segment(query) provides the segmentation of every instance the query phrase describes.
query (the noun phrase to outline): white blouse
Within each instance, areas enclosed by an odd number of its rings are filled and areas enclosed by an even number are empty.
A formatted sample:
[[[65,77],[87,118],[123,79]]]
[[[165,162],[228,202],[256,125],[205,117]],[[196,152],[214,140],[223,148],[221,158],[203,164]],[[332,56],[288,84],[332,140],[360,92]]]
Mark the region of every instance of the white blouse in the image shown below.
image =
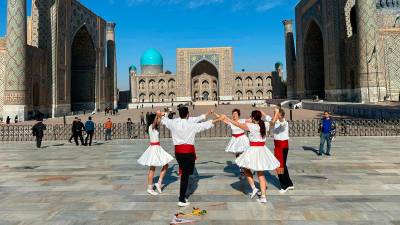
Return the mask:
[[[246,132],[240,128],[236,126],[231,123],[229,123],[229,125],[232,131],[232,134],[241,134]],[[236,122],[243,124],[247,122],[246,121],[245,119],[240,119]]]
[[[152,125],[149,126],[149,132],[148,130],[150,142],[154,143],[159,142],[159,131],[155,129],[152,128]]]
[[[260,126],[257,124],[251,123],[247,123],[247,125],[250,131],[249,134],[249,138],[250,142],[265,142],[267,136],[264,137],[264,139],[261,135],[260,130]],[[265,122],[266,130],[267,133],[269,130],[269,122]]]

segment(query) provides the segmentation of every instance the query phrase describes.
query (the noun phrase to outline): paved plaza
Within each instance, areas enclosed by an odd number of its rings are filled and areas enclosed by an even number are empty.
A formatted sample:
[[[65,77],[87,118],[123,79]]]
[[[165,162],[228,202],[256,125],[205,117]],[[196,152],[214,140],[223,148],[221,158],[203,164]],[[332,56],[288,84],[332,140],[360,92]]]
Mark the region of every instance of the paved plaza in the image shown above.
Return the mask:
[[[340,137],[334,144],[333,157],[318,157],[313,150],[318,144],[318,138],[292,138],[289,160],[290,171],[296,189],[284,195],[278,193],[277,180],[274,174],[268,174],[267,205],[262,205],[251,199],[245,194],[249,191],[248,185],[237,178],[238,168],[232,163],[233,156],[223,151],[228,139],[197,140],[198,155],[197,168],[199,176],[196,190],[190,199],[192,206],[208,209],[208,214],[199,218],[197,224],[238,224],[242,225],[265,224],[307,224],[324,225],[347,224],[400,224],[400,151],[398,138],[372,137]],[[62,142],[44,142],[45,148],[36,151],[33,143],[1,143],[0,148],[0,224],[42,225],[97,224],[136,224],[140,225],[153,224],[169,224],[174,214],[179,211],[176,205],[179,184],[176,161],[172,162],[171,167],[165,180],[166,186],[162,195],[154,197],[145,193],[147,168],[137,164],[136,160],[147,146],[148,140],[134,140],[132,141],[114,141],[106,143],[99,143],[91,147],[76,147],[71,144]],[[162,140],[162,145],[171,152],[172,145],[170,140]]]

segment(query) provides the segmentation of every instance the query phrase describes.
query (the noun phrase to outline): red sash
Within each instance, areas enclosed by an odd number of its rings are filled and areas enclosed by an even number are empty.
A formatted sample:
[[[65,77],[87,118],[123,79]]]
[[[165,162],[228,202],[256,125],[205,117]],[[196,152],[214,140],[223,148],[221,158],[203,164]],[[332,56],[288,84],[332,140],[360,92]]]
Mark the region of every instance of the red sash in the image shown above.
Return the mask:
[[[250,142],[250,146],[253,147],[261,147],[266,145],[266,143],[264,142]]]
[[[195,149],[194,145],[187,144],[183,144],[181,145],[175,145],[175,153],[180,154],[182,154],[195,153]]]
[[[232,138],[233,137],[237,138],[242,136],[246,134],[243,133],[239,133],[241,134],[232,134]]]
[[[288,141],[289,140],[274,140],[274,151],[275,157],[279,160],[280,164],[280,168],[284,168],[284,163],[283,150],[289,148]]]
[[[192,153],[195,154],[196,158],[197,160],[197,158],[194,145],[187,144],[184,144],[180,145],[175,145],[175,153],[178,154],[188,154]],[[178,175],[181,176],[182,174],[182,170],[180,166],[179,169]]]
[[[160,146],[160,142],[150,142],[150,146]]]

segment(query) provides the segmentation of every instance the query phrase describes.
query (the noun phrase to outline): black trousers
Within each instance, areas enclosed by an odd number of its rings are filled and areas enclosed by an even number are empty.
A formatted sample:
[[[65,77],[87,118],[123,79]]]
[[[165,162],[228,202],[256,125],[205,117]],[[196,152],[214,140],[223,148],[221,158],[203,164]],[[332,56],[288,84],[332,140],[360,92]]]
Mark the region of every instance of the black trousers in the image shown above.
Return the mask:
[[[285,189],[291,186],[293,186],[293,184],[290,178],[288,169],[286,163],[287,165],[287,158],[289,149],[288,148],[284,148],[286,149],[283,149],[283,153],[284,167],[284,173],[282,174],[278,174],[279,179],[281,186],[282,189]]]
[[[36,146],[37,148],[41,148],[42,140],[43,137],[41,136],[36,136]]]
[[[81,142],[81,145],[84,145],[84,141],[83,137],[82,132],[74,132],[73,136],[74,138],[74,140],[77,146],[79,145],[78,142],[78,136]]]
[[[180,188],[179,201],[182,202],[186,202],[185,197],[187,191],[189,180],[189,176],[193,174],[195,165],[195,161],[196,157],[194,153],[191,153],[187,154],[175,154],[175,156],[180,168],[182,169],[182,173],[180,183]]]
[[[93,137],[94,131],[86,131],[87,135],[85,141],[85,145],[88,145],[88,140],[90,140],[89,145],[90,147],[92,143],[92,139]]]

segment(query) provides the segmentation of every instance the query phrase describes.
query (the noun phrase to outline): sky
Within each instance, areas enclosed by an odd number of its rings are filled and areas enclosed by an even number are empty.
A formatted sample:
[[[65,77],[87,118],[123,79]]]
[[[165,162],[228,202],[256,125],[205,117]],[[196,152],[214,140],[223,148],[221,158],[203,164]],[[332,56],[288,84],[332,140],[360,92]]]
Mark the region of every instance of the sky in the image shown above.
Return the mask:
[[[118,86],[120,90],[129,90],[128,69],[131,64],[140,69],[140,56],[149,48],[155,48],[161,53],[164,59],[164,70],[176,71],[176,48],[209,47],[233,47],[234,67],[235,71],[243,70],[258,72],[274,70],[274,64],[279,61],[285,64],[284,34],[282,20],[294,18],[294,7],[299,0],[80,0],[84,5],[106,20],[116,22],[116,40],[118,72]],[[6,32],[6,0],[0,0],[0,36],[4,36]],[[29,16],[31,0],[27,0],[28,10]]]

